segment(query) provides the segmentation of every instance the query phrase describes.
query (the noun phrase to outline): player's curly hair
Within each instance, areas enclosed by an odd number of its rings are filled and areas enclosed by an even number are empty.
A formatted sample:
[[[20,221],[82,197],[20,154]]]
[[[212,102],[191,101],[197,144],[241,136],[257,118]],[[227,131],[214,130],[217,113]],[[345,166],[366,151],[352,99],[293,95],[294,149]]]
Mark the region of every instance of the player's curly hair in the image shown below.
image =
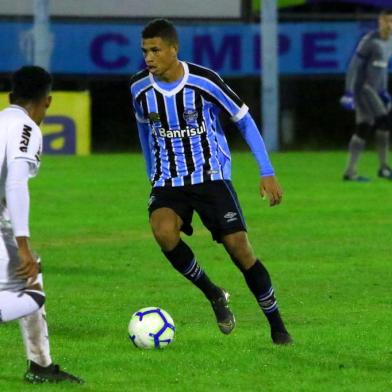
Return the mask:
[[[144,28],[142,32],[142,39],[146,39],[159,37],[173,44],[178,45],[179,40],[176,29],[173,24],[173,23],[166,19],[155,19],[148,23]]]
[[[12,88],[11,95],[11,103],[22,101],[36,101],[41,99],[47,95],[50,91],[52,86],[52,77],[46,70],[38,66],[24,66],[12,74],[11,81]]]

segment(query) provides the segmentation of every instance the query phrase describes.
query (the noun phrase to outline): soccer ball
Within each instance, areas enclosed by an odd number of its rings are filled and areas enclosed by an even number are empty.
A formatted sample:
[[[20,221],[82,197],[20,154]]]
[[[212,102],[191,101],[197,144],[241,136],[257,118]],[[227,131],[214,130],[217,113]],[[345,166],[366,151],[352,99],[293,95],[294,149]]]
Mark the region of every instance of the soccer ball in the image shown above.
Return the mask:
[[[136,347],[145,349],[162,348],[167,346],[174,340],[175,328],[173,320],[169,314],[164,310],[158,307],[147,307],[139,310],[132,315],[128,328],[129,336],[130,339]]]

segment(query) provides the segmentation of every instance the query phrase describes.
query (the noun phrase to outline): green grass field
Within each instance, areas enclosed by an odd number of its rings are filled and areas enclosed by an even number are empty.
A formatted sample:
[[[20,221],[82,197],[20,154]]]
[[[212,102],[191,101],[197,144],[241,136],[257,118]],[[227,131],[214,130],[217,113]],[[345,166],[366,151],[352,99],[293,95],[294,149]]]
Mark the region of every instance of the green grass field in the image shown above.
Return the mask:
[[[362,174],[372,176],[374,181],[368,184],[342,183],[341,172],[347,156],[342,152],[335,153],[289,153],[271,154],[285,192],[283,205],[271,209],[258,195],[258,179],[256,166],[250,154],[236,152],[233,159],[233,180],[245,214],[253,246],[270,270],[282,312],[296,343],[289,347],[274,347],[270,341],[267,324],[241,275],[231,263],[222,248],[211,241],[209,234],[195,218],[195,236],[186,239],[211,278],[230,291],[238,326],[231,336],[221,335],[215,323],[213,313],[203,296],[174,270],[162,256],[150,233],[146,209],[149,187],[144,174],[144,164],[140,155],[100,155],[88,157],[44,157],[39,177],[31,181],[31,228],[34,246],[43,259],[48,315],[52,352],[55,361],[86,380],[83,386],[61,385],[28,386],[21,382],[25,366],[24,351],[17,322],[0,326],[0,391],[75,390],[86,391],[256,391],[271,392],[392,391],[392,319],[391,296],[392,268],[392,183],[376,178],[377,159],[374,153],[367,153],[361,162]],[[131,313],[144,306],[161,306],[173,316],[177,328],[176,341],[164,351],[142,351],[135,348],[127,339],[127,326]]]

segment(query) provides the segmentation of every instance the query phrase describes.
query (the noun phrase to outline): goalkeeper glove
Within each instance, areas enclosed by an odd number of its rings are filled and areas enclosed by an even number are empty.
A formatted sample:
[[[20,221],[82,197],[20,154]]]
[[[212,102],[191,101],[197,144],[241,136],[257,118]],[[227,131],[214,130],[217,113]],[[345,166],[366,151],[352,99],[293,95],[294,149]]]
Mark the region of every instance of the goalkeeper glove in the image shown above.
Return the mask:
[[[346,92],[340,99],[340,104],[344,109],[349,110],[354,110],[355,108],[355,104],[353,94],[350,92]]]

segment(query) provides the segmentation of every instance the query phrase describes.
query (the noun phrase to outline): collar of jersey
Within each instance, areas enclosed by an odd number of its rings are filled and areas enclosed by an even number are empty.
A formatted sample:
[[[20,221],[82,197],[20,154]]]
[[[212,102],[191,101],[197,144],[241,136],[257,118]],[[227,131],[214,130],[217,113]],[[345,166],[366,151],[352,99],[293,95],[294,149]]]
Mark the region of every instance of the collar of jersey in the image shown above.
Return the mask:
[[[22,111],[26,114],[28,115],[28,111],[24,108],[20,106],[15,104],[11,104],[9,107],[9,108],[14,109],[18,109]]]
[[[170,90],[166,90],[162,88],[156,83],[152,74],[150,72],[149,75],[150,81],[154,89],[161,93],[162,95],[167,96],[172,96],[178,93],[183,88],[186,83],[188,79],[189,74],[189,70],[188,66],[186,62],[180,61],[183,67],[184,71],[184,75],[181,81],[175,88]]]

